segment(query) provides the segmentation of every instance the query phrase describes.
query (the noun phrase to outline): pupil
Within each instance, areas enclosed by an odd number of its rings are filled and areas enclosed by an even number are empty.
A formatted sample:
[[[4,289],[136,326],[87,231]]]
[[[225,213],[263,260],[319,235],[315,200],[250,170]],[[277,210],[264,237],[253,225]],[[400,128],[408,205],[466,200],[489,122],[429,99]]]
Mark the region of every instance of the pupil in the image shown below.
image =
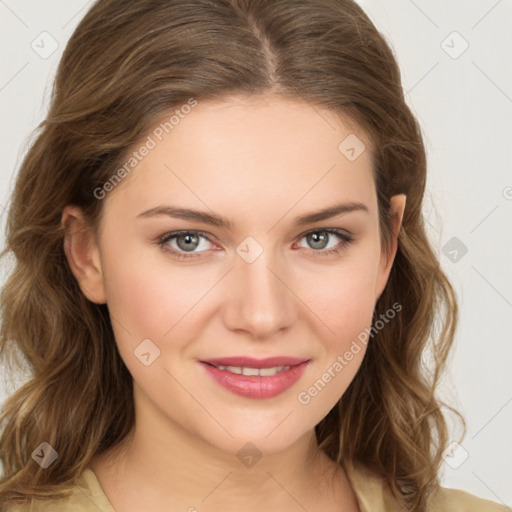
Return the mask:
[[[316,248],[322,248],[322,243],[326,242],[327,234],[324,232],[320,232],[316,233],[313,233],[309,236],[311,236],[313,240],[313,246]],[[316,244],[320,243],[320,247],[314,245]]]
[[[185,235],[181,235],[181,237],[178,237],[178,245],[180,245],[180,249],[181,248],[187,251],[193,250],[196,246],[193,246],[195,240],[197,243],[197,235],[185,234]],[[182,237],[185,241],[185,243],[184,247],[181,247],[181,245],[179,242]],[[192,242],[192,247],[191,245]]]

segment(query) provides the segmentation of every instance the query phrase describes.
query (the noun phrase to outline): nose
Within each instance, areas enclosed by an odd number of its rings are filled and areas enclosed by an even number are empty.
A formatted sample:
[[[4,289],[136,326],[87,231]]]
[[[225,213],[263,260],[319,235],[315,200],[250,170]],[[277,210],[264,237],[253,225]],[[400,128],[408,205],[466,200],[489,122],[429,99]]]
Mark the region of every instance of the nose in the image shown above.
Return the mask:
[[[225,283],[226,288],[226,298],[223,310],[224,322],[227,328],[234,331],[244,331],[250,334],[253,339],[266,339],[292,325],[296,319],[297,314],[296,309],[297,299],[290,285],[290,275],[276,259],[271,257],[270,251],[265,251],[254,261],[250,264],[241,258],[237,258],[234,266]]]

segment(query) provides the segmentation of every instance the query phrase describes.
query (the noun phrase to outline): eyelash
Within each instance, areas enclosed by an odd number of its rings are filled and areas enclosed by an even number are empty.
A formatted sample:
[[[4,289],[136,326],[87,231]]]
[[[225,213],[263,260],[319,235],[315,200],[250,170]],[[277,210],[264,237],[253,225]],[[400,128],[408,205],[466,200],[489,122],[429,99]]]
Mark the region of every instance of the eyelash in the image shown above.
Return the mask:
[[[325,256],[329,256],[334,254],[338,254],[354,241],[353,237],[340,230],[331,228],[321,228],[312,230],[300,235],[299,240],[313,233],[327,233],[336,236],[342,240],[338,245],[333,248],[326,250],[319,250],[309,249],[321,257]],[[183,230],[169,233],[166,234],[158,240],[157,245],[161,247],[162,250],[172,253],[177,259],[185,259],[196,258],[201,253],[191,253],[189,254],[177,251],[169,247],[168,242],[176,238],[181,235],[192,234],[202,237],[212,243],[208,235],[201,231],[189,230],[187,231]]]

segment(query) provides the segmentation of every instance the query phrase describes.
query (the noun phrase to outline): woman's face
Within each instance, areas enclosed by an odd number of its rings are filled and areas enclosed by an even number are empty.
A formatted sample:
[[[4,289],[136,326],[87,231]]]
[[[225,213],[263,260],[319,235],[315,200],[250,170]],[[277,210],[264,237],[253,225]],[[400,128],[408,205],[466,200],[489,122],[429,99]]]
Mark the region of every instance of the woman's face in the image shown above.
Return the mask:
[[[163,425],[173,426],[233,454],[250,441],[262,452],[269,453],[284,449],[313,428],[339,400],[358,371],[365,352],[364,334],[370,328],[375,302],[385,286],[392,261],[381,251],[376,193],[371,170],[370,141],[361,130],[344,123],[331,112],[310,105],[272,97],[234,98],[221,102],[200,102],[165,131],[160,123],[136,146],[138,165],[104,199],[104,212],[97,247],[98,274],[121,356],[134,379],[138,413],[156,433]],[[237,357],[260,359],[280,357],[296,358],[292,361],[217,361],[215,365],[237,367],[217,370],[203,361]],[[81,282],[84,293],[94,288],[90,275]],[[253,374],[257,367],[274,366],[258,375],[239,375],[240,371]]]

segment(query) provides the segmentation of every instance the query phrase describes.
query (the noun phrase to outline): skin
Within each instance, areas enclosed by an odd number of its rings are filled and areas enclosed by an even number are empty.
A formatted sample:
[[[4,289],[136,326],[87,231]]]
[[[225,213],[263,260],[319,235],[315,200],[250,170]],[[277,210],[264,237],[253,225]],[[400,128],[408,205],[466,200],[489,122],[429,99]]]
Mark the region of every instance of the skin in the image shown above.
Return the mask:
[[[90,465],[117,512],[152,510],[248,511],[275,510],[297,511],[332,510],[342,504],[347,511],[359,511],[354,493],[343,470],[318,449],[313,429],[343,395],[361,365],[365,346],[307,405],[298,402],[297,394],[308,389],[350,346],[360,333],[370,327],[375,303],[387,283],[396,250],[396,239],[387,252],[381,248],[376,193],[371,171],[371,141],[359,127],[327,110],[272,96],[228,98],[224,101],[201,102],[172,130],[104,200],[104,214],[96,237],[88,228],[79,208],[67,205],[61,219],[67,230],[65,249],[69,265],[89,301],[108,304],[119,351],[134,380],[136,424],[132,434],[117,447],[93,459]],[[218,385],[197,362],[201,359],[237,355],[267,356],[286,355],[312,359],[305,373],[292,387],[274,398],[259,400],[238,396]],[[157,206],[170,204],[221,215],[233,223],[232,229],[161,215],[138,219],[139,214]],[[179,260],[157,243],[159,237],[177,230],[200,230],[208,235],[193,249],[195,257]],[[296,225],[295,218],[340,202],[362,202],[369,211],[354,211],[305,225]],[[150,339],[160,349],[160,356],[146,367],[133,353],[143,339]],[[337,147],[351,133],[365,143],[367,149],[352,162]],[[329,235],[323,246],[304,234],[332,227],[352,234],[353,242],[345,246],[337,235]],[[249,264],[235,250],[250,235],[264,251]],[[244,466],[236,453],[250,441],[263,457],[252,467]],[[400,194],[390,201],[397,220],[391,226],[396,236],[401,225],[406,197]],[[188,254],[175,238],[166,245]],[[325,254],[326,249],[341,247],[338,253]]]

